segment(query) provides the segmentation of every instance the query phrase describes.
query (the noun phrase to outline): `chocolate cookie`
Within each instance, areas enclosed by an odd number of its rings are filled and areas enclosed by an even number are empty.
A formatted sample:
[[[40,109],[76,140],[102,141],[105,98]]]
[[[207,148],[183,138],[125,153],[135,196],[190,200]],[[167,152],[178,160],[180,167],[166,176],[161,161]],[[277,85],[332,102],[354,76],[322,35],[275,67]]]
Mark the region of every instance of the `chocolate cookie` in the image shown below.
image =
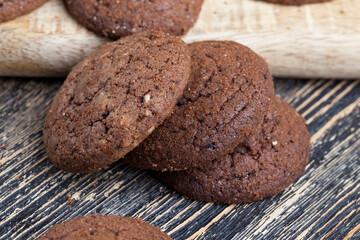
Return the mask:
[[[275,3],[287,5],[300,5],[313,3],[317,3],[328,2],[332,0],[264,0],[271,3]]]
[[[200,12],[203,0],[161,0],[149,1],[127,0],[65,0],[65,1],[70,12],[82,25],[95,32],[110,38],[117,38],[146,30],[158,30],[176,35],[183,35],[193,26],[197,19]]]
[[[208,164],[207,168],[196,168],[181,172],[165,172],[156,174],[163,182],[186,196],[193,199],[201,201],[235,204],[260,200],[264,198],[273,196],[280,193],[302,174],[308,161],[310,150],[310,137],[304,120],[293,108],[280,98],[275,97],[267,115],[259,130],[255,132],[243,143],[238,145],[232,153],[227,154]]]
[[[153,131],[173,110],[186,85],[191,69],[191,58],[186,44],[178,37],[155,31],[148,31],[123,38],[115,42],[106,44],[87,58],[74,67],[56,96],[45,119],[44,133],[45,149],[49,157],[58,168],[71,172],[88,172],[96,170],[118,160],[135,147]]]
[[[228,152],[249,136],[252,131],[263,121],[263,117],[268,108],[270,100],[274,93],[272,77],[267,65],[263,59],[247,47],[231,41],[206,41],[189,45],[192,55],[192,71],[182,99],[178,103],[174,113],[137,148],[125,157],[125,161],[140,168],[165,171],[170,170],[184,170],[196,166],[205,167],[214,159]]]
[[[78,240],[82,239],[93,240],[138,239],[161,240],[170,240],[171,238],[165,233],[161,232],[160,228],[151,225],[138,218],[134,218],[118,216],[91,215],[72,219],[59,224],[51,228],[37,239],[40,240]]]
[[[44,4],[47,1],[45,0],[0,0],[0,23],[8,21],[20,16],[28,13],[39,7]]]

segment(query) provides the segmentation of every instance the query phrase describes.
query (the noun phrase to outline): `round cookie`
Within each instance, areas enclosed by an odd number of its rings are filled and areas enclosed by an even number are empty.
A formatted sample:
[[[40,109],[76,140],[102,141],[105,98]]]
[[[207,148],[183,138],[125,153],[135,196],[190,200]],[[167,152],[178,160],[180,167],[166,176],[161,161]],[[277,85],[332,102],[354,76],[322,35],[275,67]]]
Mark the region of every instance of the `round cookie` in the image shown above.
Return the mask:
[[[164,183],[186,196],[195,200],[231,204],[237,204],[257,201],[280,193],[302,174],[308,162],[311,147],[310,142],[310,136],[304,120],[293,108],[280,98],[275,97],[267,115],[259,130],[253,134],[243,143],[238,145],[232,153],[227,154],[220,158],[208,164],[206,168],[196,168],[180,172],[171,172],[155,173]]]
[[[270,99],[274,95],[273,81],[267,65],[263,59],[247,47],[231,41],[206,41],[189,45],[192,56],[192,68],[189,81],[184,93],[183,98],[179,101],[173,114],[133,151],[125,157],[125,161],[140,168],[164,171],[170,170],[175,171],[183,170],[197,166],[206,166],[214,159],[228,152],[249,136],[252,131],[263,121],[263,116],[267,110]]]
[[[175,35],[183,35],[195,24],[200,12],[203,0],[161,0],[149,1],[127,0],[65,0],[70,13],[84,26],[93,31],[104,36],[112,38],[117,38],[139,32],[152,29],[161,31]]]
[[[24,15],[34,10],[42,5],[47,1],[45,0],[0,0],[0,23],[8,21],[14,19],[19,16]]]
[[[148,31],[123,38],[115,42],[106,44],[87,58],[74,67],[55,97],[46,117],[43,131],[46,151],[49,157],[58,168],[71,172],[88,172],[98,170],[119,159],[145,139],[173,110],[186,85],[191,69],[191,58],[186,44],[178,37],[155,31]]]
[[[300,5],[313,3],[317,3],[328,2],[332,0],[264,0],[271,3],[275,3],[287,5]]]
[[[165,233],[161,232],[160,228],[151,225],[138,218],[134,218],[119,216],[91,215],[72,219],[59,224],[51,228],[37,239],[40,240],[77,240],[81,239],[94,240],[105,240],[128,239],[170,240],[171,238]]]

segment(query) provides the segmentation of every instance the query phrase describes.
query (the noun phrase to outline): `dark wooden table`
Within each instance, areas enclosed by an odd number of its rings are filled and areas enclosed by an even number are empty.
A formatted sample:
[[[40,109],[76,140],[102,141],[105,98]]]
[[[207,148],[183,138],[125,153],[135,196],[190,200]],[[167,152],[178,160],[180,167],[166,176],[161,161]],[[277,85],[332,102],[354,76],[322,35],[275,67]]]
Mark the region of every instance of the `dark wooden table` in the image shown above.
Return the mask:
[[[312,152],[310,162],[303,175],[281,195],[252,204],[234,205],[224,205],[198,202],[185,199],[150,176],[147,172],[125,165],[120,161],[112,165],[106,170],[90,174],[72,174],[56,169],[45,155],[42,136],[43,120],[48,107],[63,80],[0,78],[0,239],[34,239],[51,226],[70,218],[91,214],[119,214],[141,218],[160,227],[175,239],[360,239],[360,81],[308,80],[276,79],[276,92],[293,106],[306,118],[312,138]]]

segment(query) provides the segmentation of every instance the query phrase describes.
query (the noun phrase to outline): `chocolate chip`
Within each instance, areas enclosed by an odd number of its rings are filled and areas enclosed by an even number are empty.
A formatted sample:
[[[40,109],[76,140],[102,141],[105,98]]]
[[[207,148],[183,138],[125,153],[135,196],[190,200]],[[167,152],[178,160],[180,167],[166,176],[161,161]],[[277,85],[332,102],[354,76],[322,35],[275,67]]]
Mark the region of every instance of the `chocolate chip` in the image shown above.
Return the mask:
[[[102,117],[105,119],[109,116],[110,112],[104,112],[103,114],[102,112]]]
[[[180,107],[184,105],[188,102],[186,99],[183,99],[179,101],[176,105],[178,107]]]
[[[215,148],[214,143],[211,143],[207,145],[206,148],[210,150],[214,150]]]

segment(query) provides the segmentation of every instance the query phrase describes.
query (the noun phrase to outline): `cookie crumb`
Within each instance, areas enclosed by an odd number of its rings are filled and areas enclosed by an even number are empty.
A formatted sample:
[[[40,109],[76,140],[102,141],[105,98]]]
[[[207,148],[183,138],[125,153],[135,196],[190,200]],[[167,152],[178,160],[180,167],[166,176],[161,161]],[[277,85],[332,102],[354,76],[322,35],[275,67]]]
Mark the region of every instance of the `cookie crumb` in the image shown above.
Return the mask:
[[[72,197],[72,199],[77,200],[75,201],[80,200],[80,193],[75,193]]]
[[[75,202],[75,200],[71,198],[68,199],[66,204],[69,205],[70,205]]]
[[[93,193],[89,195],[86,199],[86,200],[93,201],[95,200],[95,193]]]

